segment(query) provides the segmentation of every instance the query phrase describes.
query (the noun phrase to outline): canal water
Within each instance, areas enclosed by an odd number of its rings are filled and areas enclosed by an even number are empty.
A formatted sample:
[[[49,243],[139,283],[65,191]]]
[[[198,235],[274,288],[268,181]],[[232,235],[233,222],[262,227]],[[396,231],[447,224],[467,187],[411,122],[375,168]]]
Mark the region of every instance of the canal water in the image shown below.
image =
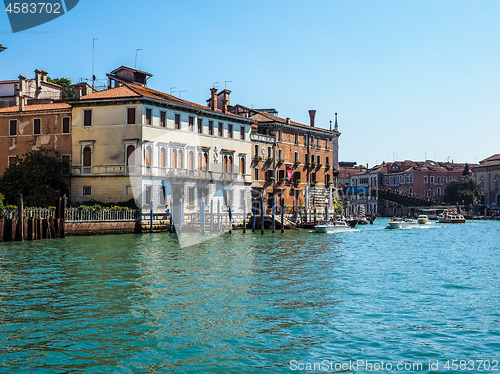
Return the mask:
[[[432,224],[409,230],[384,230],[387,220],[379,219],[372,225],[362,226],[354,232],[334,234],[316,234],[306,230],[264,234],[238,231],[220,236],[194,246],[181,249],[174,235],[168,234],[79,237],[24,243],[5,243],[0,246],[0,373],[247,373],[348,372],[494,373],[500,370],[500,221],[470,221],[463,225]]]

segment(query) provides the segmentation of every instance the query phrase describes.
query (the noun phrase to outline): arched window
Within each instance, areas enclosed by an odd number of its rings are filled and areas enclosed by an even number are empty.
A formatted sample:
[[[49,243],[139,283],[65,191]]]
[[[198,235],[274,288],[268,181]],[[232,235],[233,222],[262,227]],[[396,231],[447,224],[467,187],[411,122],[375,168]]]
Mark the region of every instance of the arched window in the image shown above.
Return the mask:
[[[231,174],[233,171],[233,156],[229,156],[229,159],[228,157],[229,163],[228,170]]]
[[[183,159],[183,151],[181,150],[179,150],[178,155],[178,162],[177,167],[180,168],[184,168]]]
[[[126,152],[127,150],[126,165],[129,166],[135,166],[135,146],[131,145],[128,145],[127,148]]]
[[[245,157],[242,157],[240,160],[240,172],[243,176],[246,172],[246,168]]]
[[[166,150],[163,146],[160,151],[160,167],[165,168],[166,166]]]
[[[145,163],[146,167],[151,167],[152,165],[152,148],[151,146],[147,146],[146,149],[145,159]]]
[[[190,170],[194,170],[194,153],[195,152],[191,151],[189,153],[189,168]]]
[[[198,170],[202,170],[203,166],[203,157],[202,152],[199,152],[198,155]]]
[[[495,191],[498,191],[499,189],[499,183],[500,183],[499,179],[499,175],[496,175],[494,179],[494,187]]]
[[[209,162],[209,157],[208,152],[205,152],[204,155],[204,170],[208,171],[209,167],[208,168]]]
[[[228,171],[228,158],[226,154],[223,158],[223,170],[226,174]]]
[[[177,168],[177,150],[173,149],[172,151],[171,162],[171,168]]]
[[[85,146],[83,150],[83,167],[91,167],[92,163],[92,150],[90,146]]]

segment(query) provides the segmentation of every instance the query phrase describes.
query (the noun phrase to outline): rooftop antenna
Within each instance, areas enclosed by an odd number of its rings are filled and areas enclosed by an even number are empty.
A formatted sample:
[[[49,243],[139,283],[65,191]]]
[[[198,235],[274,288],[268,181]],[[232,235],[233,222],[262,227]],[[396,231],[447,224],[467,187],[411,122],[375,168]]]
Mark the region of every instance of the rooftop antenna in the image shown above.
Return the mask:
[[[144,49],[136,49],[135,57],[135,61],[134,68],[136,68],[137,64],[137,59],[138,51],[142,51]]]
[[[330,127],[329,129],[331,132],[332,128],[332,122],[330,119],[329,123]]]
[[[95,40],[98,40],[98,38],[93,38],[92,57],[92,87],[94,90],[94,84],[96,77],[95,79],[94,68],[94,56]]]
[[[217,85],[218,87],[219,82],[213,82],[213,88],[217,88],[219,88],[215,86]]]
[[[173,94],[175,92],[177,91],[173,91],[177,88],[175,87],[170,87],[170,94]]]
[[[227,89],[227,83],[231,83],[234,81],[225,81],[225,89]]]
[[[187,90],[179,90],[179,100],[181,97],[182,92],[187,92]]]

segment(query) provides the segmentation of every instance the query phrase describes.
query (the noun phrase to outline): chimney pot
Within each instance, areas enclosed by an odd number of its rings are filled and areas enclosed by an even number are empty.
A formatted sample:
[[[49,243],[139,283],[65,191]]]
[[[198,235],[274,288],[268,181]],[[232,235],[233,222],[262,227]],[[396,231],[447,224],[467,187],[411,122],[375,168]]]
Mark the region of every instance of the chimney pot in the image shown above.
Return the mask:
[[[315,118],[316,110],[309,110],[310,121],[310,125],[311,127],[315,127]]]
[[[286,124],[289,125],[290,123],[290,119],[288,116],[286,119]]]
[[[210,105],[211,109],[215,111],[217,108],[217,88],[212,88],[210,89],[211,93]]]

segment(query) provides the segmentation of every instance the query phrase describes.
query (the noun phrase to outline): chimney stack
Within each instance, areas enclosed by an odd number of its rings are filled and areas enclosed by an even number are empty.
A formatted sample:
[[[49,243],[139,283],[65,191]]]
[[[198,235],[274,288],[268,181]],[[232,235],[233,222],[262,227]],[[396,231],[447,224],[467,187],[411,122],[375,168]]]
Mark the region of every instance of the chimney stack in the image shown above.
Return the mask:
[[[16,93],[16,104],[19,105],[19,110],[22,111],[24,110],[25,101],[24,97],[26,90],[26,77],[22,75],[19,75],[19,87]]]
[[[334,127],[335,131],[338,131],[338,127],[337,116],[337,112],[335,112],[335,125]]]
[[[315,118],[316,110],[309,110],[310,121],[310,125],[311,127],[315,127]]]
[[[286,124],[289,125],[290,125],[290,119],[288,116],[286,119]]]
[[[217,108],[217,88],[214,88],[214,87],[210,89],[211,93],[210,105],[211,109],[215,111]]]
[[[42,76],[42,71],[38,69],[37,69],[33,72],[35,72],[35,78],[36,88],[37,92],[39,90],[41,86]]]
[[[43,82],[47,82],[48,81],[47,78],[48,72],[43,70],[41,72],[42,76],[42,80]]]
[[[223,113],[227,113],[228,101],[228,99],[224,98],[222,100],[222,111]]]
[[[76,83],[73,87],[74,92],[75,96],[75,100],[81,100],[82,94],[82,89],[81,85],[77,84]]]

